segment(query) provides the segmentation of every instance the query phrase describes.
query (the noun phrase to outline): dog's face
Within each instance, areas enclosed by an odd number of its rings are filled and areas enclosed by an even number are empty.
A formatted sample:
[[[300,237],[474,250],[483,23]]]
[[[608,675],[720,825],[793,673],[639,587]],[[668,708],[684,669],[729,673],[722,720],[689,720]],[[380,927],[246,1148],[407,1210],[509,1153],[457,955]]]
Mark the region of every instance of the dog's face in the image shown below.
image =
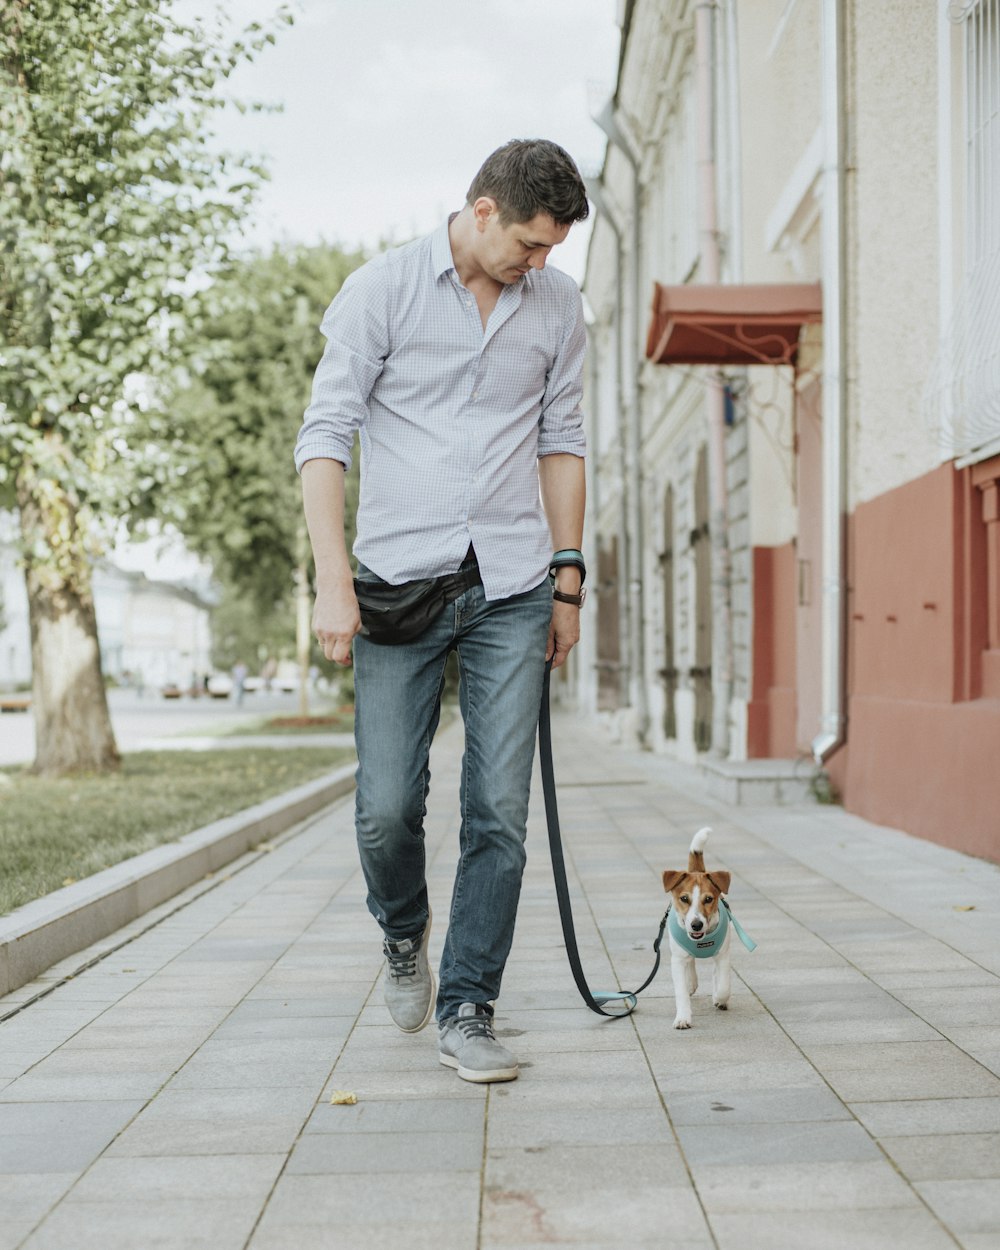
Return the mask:
[[[664,890],[671,894],[676,915],[690,938],[694,940],[713,930],[719,923],[720,896],[728,892],[731,880],[731,873],[723,871],[708,873],[674,871],[668,870],[663,873]]]

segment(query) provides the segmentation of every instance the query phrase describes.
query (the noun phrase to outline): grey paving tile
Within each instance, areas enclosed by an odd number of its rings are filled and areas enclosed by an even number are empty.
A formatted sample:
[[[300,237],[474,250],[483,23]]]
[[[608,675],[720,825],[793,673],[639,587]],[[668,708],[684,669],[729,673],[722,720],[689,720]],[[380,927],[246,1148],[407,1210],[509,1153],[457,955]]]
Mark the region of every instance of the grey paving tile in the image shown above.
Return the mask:
[[[708,1215],[734,1213],[821,1210],[833,1211],[877,1209],[920,1206],[919,1199],[912,1189],[883,1158],[874,1158],[866,1162],[853,1162],[729,1164],[704,1164],[694,1167],[694,1182]]]
[[[259,1208],[242,1198],[194,1200],[172,1197],[123,1205],[115,1202],[83,1202],[68,1200],[59,1205],[23,1245],[24,1250],[128,1250],[242,1250],[252,1230]]]
[[[16,1175],[0,1175],[0,1210],[3,1214],[0,1229],[5,1228],[10,1223],[28,1223],[27,1231],[43,1218],[70,1188],[77,1179],[79,1172],[72,1171],[60,1173],[23,1173]]]
[[[902,1061],[894,1067],[878,1067],[871,1070],[837,1068],[823,1065],[822,1069],[826,1078],[839,1097],[850,1103],[889,1100],[921,1099],[931,1090],[940,1098],[1000,1097],[1000,1079],[974,1060],[952,1047],[950,1059],[936,1059],[930,1062]]]
[[[0,1226],[0,1250],[17,1250],[35,1226],[36,1221],[28,1220],[5,1219]]]
[[[696,1246],[701,1239],[708,1245],[708,1229],[696,1197],[686,1184],[670,1188],[655,1156],[645,1166],[628,1174],[606,1165],[603,1172],[594,1167],[570,1170],[574,1162],[571,1149],[564,1155],[565,1167],[545,1170],[525,1168],[523,1158],[510,1159],[508,1151],[490,1157],[483,1194],[481,1245],[500,1248],[535,1243],[575,1244],[580,1240],[592,1241],[596,1231],[609,1222],[609,1210],[615,1208],[614,1236],[619,1245],[663,1238],[665,1228],[683,1226]]]
[[[351,1222],[340,1219],[335,1224],[293,1225],[284,1228],[269,1222],[258,1229],[249,1244],[249,1250],[337,1250],[341,1247],[389,1246],[397,1243],[400,1235],[399,1226],[393,1222],[357,1221]],[[407,1250],[477,1250],[478,1232],[476,1225],[457,1226],[449,1221],[422,1217],[418,1224],[410,1223],[405,1233]]]
[[[973,992],[964,987],[953,987],[923,988],[897,991],[897,995],[915,1013],[926,1019],[935,1021],[942,1020],[953,1026],[990,1024],[994,1026],[1000,1025],[1000,985],[977,987]]]
[[[883,1042],[940,1041],[940,1032],[914,1014],[904,1014],[890,1018],[859,1018],[842,1020],[830,1019],[823,1021],[790,1021],[781,1016],[781,1023],[795,1043],[803,1047],[828,1043],[851,1044],[859,1046]]]
[[[829,1091],[824,1078],[800,1055],[790,1059],[776,1059],[772,1061],[700,1063],[693,1061],[683,1066],[659,1059],[653,1065],[653,1072],[658,1086],[668,1100],[691,1094],[708,1094],[714,1098],[721,1089],[763,1092],[793,1088]]]
[[[305,1133],[339,1134],[390,1133],[482,1133],[485,1126],[484,1110],[480,1100],[450,1099],[361,1102],[355,1105],[335,1105],[325,1102],[316,1107],[304,1129]]]
[[[876,1138],[887,1137],[959,1133],[983,1133],[992,1134],[1000,1131],[1000,1098],[990,1097],[982,1098],[969,1097],[954,1099],[935,1099],[877,1102],[868,1101],[851,1104],[851,1110]]]
[[[491,1101],[488,1133],[490,1148],[534,1146],[543,1147],[603,1144],[609,1148],[634,1144],[655,1144],[674,1141],[667,1117],[660,1107],[645,1109],[604,1107],[598,1115],[592,1109],[564,1108],[534,1108]]]
[[[648,1072],[621,1077],[608,1071],[596,1076],[565,1076],[553,1071],[536,1079],[535,1073],[541,1065],[536,1063],[516,1081],[494,1088],[490,1097],[494,1102],[498,1100],[533,1108],[563,1108],[572,1107],[659,1108],[659,1094]]]
[[[728,1163],[737,1164],[866,1161],[883,1157],[876,1145],[858,1123],[833,1121],[774,1124],[693,1125],[678,1127],[678,1135],[682,1148],[693,1168],[708,1163]]]
[[[50,1052],[46,1050],[26,1050],[17,1051],[0,1051],[0,1078],[10,1080],[22,1075],[42,1059]]]
[[[482,1165],[483,1127],[476,1132],[433,1133],[409,1132],[329,1133],[304,1135],[295,1146],[287,1165],[287,1175],[375,1174],[381,1176],[411,1171],[418,1159],[423,1172],[480,1172]]]
[[[887,1250],[891,1247],[905,1246],[907,1250],[955,1250],[955,1241],[926,1209],[895,1209],[885,1210],[840,1211],[762,1212],[753,1211],[712,1215],[711,1224],[719,1250],[747,1250],[748,1246],[765,1247],[769,1250],[842,1250],[847,1246],[854,1250]]]
[[[299,1088],[216,1090],[164,1090],[108,1148],[107,1157],[121,1156],[268,1154],[283,1154],[290,1150],[314,1106],[314,1090]]]
[[[187,1025],[154,1024],[105,1024],[104,1017],[76,1034],[58,1049],[62,1055],[84,1051],[127,1051],[135,1055],[143,1051],[173,1048],[190,1052],[197,1048],[210,1034],[213,1026],[209,1024]]]
[[[978,1179],[985,1178],[1000,1179],[1000,1132],[990,1133],[975,1133],[935,1134],[931,1136],[881,1137],[879,1143],[904,1175],[912,1181]]]
[[[759,1089],[732,1087],[718,1089],[714,1094],[695,1094],[675,1095],[668,1099],[668,1110],[675,1125],[721,1125],[833,1121],[852,1119],[851,1114],[839,1099],[825,1087]]]
[[[292,1039],[299,1041],[316,1039],[329,1043],[335,1040],[340,1044],[347,1035],[352,1023],[349,1017],[303,1017],[278,1016],[270,1018],[229,1018],[212,1033],[212,1041],[238,1041],[255,1042],[274,1039]]]
[[[358,1009],[356,995],[343,999],[336,995],[296,995],[274,998],[247,997],[228,1016],[226,1023],[233,1023],[256,1019],[295,1018],[348,1016],[353,1019]]]
[[[477,1230],[480,1200],[480,1175],[476,1172],[411,1171],[393,1174],[393,1184],[380,1187],[377,1202],[372,1201],[372,1188],[358,1183],[357,1175],[283,1175],[276,1186],[251,1243],[253,1250],[266,1246],[297,1244],[287,1239],[294,1232],[320,1229],[329,1237],[334,1228],[347,1245],[367,1246],[395,1244],[399,1237],[400,1220],[415,1239],[422,1238],[422,1229],[430,1224],[439,1241],[415,1240],[414,1245],[450,1247],[447,1233],[441,1238],[442,1229],[452,1228],[461,1238],[463,1230]],[[346,1231],[355,1229],[365,1234],[352,1242]],[[426,1219],[412,1220],[415,1209],[423,1212]]]
[[[1000,1179],[994,1178],[934,1180],[916,1182],[916,1189],[943,1222],[962,1239],[967,1234],[992,1235],[1000,1245]]]
[[[396,1071],[357,1071],[346,1063],[338,1063],[323,1090],[320,1101],[328,1100],[335,1090],[353,1091],[360,1101],[392,1101],[415,1098],[460,1098],[484,1101],[486,1096],[485,1087],[461,1080],[454,1071],[442,1066],[435,1057],[426,1064],[412,1070]]]
[[[319,1090],[326,1079],[335,1055],[331,1054],[328,1058],[305,1060],[294,1062],[262,1060],[235,1065],[224,1060],[207,1061],[198,1054],[170,1081],[170,1089],[224,1089],[298,1087]]]
[[[60,1173],[81,1171],[90,1165],[108,1144],[142,1108],[142,1101],[82,1102],[0,1105],[0,1174]]]
[[[52,1103],[110,1101],[118,1099],[148,1100],[171,1076],[175,1068],[168,1067],[152,1072],[138,1072],[86,1074],[78,1073],[48,1075],[44,1063],[0,1090],[0,1103]]]
[[[218,1157],[181,1158],[177,1157],[103,1157],[97,1160],[75,1187],[72,1197],[73,1203],[113,1203],[124,1209],[139,1204],[182,1198],[208,1200],[236,1198],[263,1203],[285,1161],[284,1155],[243,1154]]]

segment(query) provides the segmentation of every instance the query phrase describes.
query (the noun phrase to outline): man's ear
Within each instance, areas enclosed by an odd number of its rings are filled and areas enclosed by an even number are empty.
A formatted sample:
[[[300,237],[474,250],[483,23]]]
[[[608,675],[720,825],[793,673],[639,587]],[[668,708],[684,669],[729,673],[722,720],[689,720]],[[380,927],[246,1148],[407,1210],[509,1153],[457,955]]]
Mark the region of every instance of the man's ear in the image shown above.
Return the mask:
[[[485,229],[491,217],[499,212],[497,203],[492,197],[480,196],[472,205],[473,216],[476,224],[476,228],[481,232]]]

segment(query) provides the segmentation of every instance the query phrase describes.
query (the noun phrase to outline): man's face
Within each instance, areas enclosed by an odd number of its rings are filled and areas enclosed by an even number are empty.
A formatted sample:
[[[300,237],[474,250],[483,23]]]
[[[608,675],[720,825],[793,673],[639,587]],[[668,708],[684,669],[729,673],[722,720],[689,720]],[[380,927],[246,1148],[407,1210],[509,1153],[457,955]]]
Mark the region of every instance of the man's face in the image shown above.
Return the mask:
[[[502,225],[495,202],[485,198],[476,202],[475,211],[480,243],[477,258],[482,269],[494,280],[504,284],[513,284],[531,269],[543,269],[552,247],[564,241],[570,231],[570,224],[559,225],[548,214],[540,213],[529,221]]]

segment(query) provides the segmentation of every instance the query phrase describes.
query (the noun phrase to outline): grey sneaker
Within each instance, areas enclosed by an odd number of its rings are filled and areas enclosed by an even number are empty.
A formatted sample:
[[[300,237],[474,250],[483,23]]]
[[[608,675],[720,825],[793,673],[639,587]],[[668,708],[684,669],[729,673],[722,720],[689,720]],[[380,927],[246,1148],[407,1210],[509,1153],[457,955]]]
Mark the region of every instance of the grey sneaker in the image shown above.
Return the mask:
[[[394,1023],[404,1032],[411,1033],[419,1031],[427,1025],[433,1012],[435,997],[435,981],[428,963],[427,947],[431,924],[430,914],[422,935],[397,941],[385,940],[383,946],[386,963],[384,987],[384,1000]]]
[[[440,1023],[439,1057],[441,1063],[457,1070],[459,1076],[466,1081],[482,1083],[514,1080],[518,1075],[518,1064],[515,1056],[496,1041],[491,1016],[482,1005],[467,1003],[461,1005],[457,1016],[447,1018]]]

